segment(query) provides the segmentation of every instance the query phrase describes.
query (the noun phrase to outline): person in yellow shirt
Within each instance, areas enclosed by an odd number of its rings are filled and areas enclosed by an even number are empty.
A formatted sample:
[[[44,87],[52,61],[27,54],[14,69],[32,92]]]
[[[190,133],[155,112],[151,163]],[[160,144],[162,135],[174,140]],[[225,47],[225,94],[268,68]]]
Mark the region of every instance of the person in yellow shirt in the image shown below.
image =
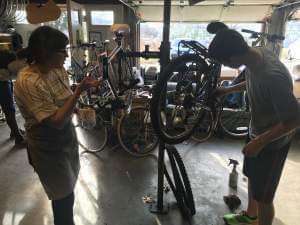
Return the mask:
[[[28,66],[21,70],[18,75],[16,82],[15,89],[16,102],[25,120],[25,126],[27,138],[29,162],[37,173],[48,197],[51,201],[55,225],[74,225],[73,217],[74,189],[80,169],[77,137],[72,122],[72,115],[75,109],[77,101],[82,92],[92,87],[97,87],[101,81],[93,80],[87,78],[83,79],[79,85],[75,88],[74,92],[70,89],[68,75],[63,66],[65,60],[68,55],[66,48],[68,41],[67,36],[59,30],[46,26],[42,26],[33,31],[29,39],[27,50],[27,60]]]

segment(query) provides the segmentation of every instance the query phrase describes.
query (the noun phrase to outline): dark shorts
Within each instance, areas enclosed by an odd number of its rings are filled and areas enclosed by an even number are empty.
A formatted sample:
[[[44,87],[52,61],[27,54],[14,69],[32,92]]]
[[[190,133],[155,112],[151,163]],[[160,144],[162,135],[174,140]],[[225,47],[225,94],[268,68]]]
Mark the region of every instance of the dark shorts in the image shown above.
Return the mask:
[[[290,146],[291,141],[292,137],[286,137],[281,140],[277,141],[266,146],[257,156],[252,158],[248,157],[244,158],[243,172],[248,178],[251,183],[251,188],[253,195],[254,199],[259,202],[268,203],[274,202],[273,201],[275,194],[281,175],[284,165]]]
[[[11,113],[13,112],[14,114],[15,110],[13,99],[13,91],[12,82],[10,81],[0,81],[0,103],[1,107],[5,114]]]

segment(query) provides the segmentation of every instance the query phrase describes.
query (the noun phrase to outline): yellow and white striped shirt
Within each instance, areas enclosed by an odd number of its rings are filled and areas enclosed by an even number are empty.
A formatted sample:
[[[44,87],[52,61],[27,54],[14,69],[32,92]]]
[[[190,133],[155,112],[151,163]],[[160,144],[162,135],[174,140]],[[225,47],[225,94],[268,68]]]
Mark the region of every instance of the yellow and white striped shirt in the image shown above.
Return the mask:
[[[33,66],[28,66],[20,72],[16,81],[15,88],[15,94],[16,102],[19,108],[21,113],[25,120],[25,128],[30,129],[34,125],[39,123],[55,113],[59,107],[61,107],[68,98],[72,93],[69,84],[68,75],[64,69],[54,69],[46,74],[41,74],[37,68]]]

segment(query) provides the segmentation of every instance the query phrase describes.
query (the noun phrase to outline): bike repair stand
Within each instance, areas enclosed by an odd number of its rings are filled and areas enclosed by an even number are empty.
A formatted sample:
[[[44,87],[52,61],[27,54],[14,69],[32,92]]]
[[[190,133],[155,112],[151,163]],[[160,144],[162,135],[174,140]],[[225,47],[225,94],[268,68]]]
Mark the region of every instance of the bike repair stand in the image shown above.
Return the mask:
[[[164,205],[163,203],[164,181],[164,162],[165,144],[161,139],[159,142],[158,166],[158,174],[157,197],[157,201],[155,204],[151,204],[150,211],[153,213],[157,213],[164,214],[168,213],[169,205]],[[163,31],[163,40],[160,47],[160,73],[161,73],[169,62],[170,54],[170,44],[169,40],[170,28],[171,3],[171,0],[164,0]]]
[[[157,202],[151,203],[150,210],[150,212],[155,213],[163,214],[167,214],[169,209],[169,204],[163,204],[164,196],[164,158],[165,148],[165,144],[164,142],[160,140],[159,143],[158,162],[158,175],[157,194]]]

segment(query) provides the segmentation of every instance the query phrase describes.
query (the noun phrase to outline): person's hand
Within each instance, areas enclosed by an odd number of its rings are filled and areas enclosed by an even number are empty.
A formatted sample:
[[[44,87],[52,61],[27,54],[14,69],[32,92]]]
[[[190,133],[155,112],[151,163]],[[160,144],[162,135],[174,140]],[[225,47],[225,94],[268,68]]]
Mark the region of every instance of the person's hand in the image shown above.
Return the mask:
[[[79,113],[79,108],[75,107],[73,111],[73,113],[78,115]]]
[[[80,82],[76,88],[75,93],[80,94],[84,91],[88,90],[89,88],[93,88],[93,87],[95,88],[99,86],[101,84],[102,80],[103,79],[97,80],[89,78],[91,77],[87,77],[85,78]]]
[[[76,90],[77,84],[72,84],[70,87],[73,92]]]
[[[263,148],[265,144],[264,143],[260,138],[256,138],[252,140],[247,144],[243,147],[242,152],[245,156],[250,157],[256,157]]]

